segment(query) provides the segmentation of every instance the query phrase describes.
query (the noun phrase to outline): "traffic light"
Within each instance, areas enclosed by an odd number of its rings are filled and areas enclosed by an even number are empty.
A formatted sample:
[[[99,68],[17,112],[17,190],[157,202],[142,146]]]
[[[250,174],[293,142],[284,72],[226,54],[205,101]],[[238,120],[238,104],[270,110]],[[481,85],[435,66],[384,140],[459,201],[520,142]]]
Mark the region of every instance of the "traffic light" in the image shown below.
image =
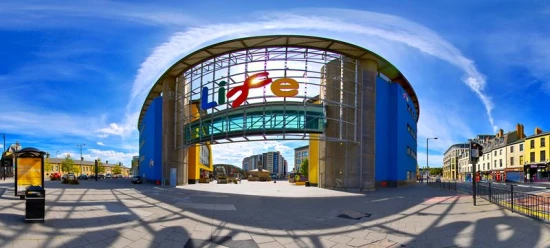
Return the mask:
[[[478,151],[479,144],[475,143],[476,142],[471,142],[470,145],[470,156],[472,159],[479,158],[479,149]]]
[[[470,142],[470,161],[472,161],[473,163],[474,160],[477,161],[477,159],[483,155],[483,147],[479,144],[475,142]]]

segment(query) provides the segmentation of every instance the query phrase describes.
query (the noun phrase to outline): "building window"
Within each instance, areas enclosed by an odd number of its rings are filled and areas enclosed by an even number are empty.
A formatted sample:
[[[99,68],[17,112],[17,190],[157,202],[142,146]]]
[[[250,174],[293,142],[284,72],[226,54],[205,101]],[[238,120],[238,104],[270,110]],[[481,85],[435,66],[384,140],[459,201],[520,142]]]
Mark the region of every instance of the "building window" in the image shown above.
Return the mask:
[[[540,140],[540,145],[541,147],[545,147],[545,137],[542,137]]]
[[[520,152],[523,151],[523,144],[520,144],[519,146],[519,150]]]
[[[534,139],[530,141],[530,147],[531,149],[535,148],[535,140]]]
[[[535,152],[531,152],[530,155],[530,161],[531,163],[535,162]]]
[[[546,160],[545,151],[540,151],[540,162],[544,162]]]
[[[499,153],[501,153],[498,155],[502,155],[502,150],[501,148]]]
[[[510,153],[513,153],[514,151],[513,147],[514,149],[514,146],[511,146],[510,149]]]
[[[497,155],[497,151],[495,149],[494,153],[495,157]]]
[[[503,167],[502,159],[499,160],[500,166],[501,167]]]
[[[524,160],[522,154],[519,158],[519,164],[522,165],[524,164]]]
[[[494,163],[493,168],[496,168],[497,166],[497,160],[494,160]]]
[[[512,157],[510,157],[510,165],[513,165],[514,163],[514,158]]]

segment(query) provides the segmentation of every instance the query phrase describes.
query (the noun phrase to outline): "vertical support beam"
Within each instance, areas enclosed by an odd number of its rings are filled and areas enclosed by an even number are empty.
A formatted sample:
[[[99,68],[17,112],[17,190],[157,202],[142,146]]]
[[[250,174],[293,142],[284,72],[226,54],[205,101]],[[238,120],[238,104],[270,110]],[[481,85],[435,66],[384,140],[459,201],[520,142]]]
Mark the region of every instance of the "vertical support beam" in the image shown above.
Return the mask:
[[[378,73],[378,63],[373,60],[361,60],[361,88],[360,86],[362,98],[360,107],[361,109],[360,134],[361,157],[360,161],[361,171],[361,190],[372,190],[375,188],[376,152],[376,139],[375,135],[376,131],[376,80]]]
[[[162,161],[161,174],[162,186],[166,180],[170,178],[170,168],[175,168],[177,165],[175,155],[175,92],[176,78],[172,76],[166,76],[163,78],[162,116]]]
[[[184,138],[185,140],[185,132],[184,127],[189,117],[187,104],[189,100],[186,94],[189,86],[187,80],[182,74],[178,79],[176,86],[176,107],[175,105],[176,118],[175,133],[180,135],[175,135],[176,153],[175,157],[177,164],[177,180],[176,185],[188,185],[188,149],[185,145]]]

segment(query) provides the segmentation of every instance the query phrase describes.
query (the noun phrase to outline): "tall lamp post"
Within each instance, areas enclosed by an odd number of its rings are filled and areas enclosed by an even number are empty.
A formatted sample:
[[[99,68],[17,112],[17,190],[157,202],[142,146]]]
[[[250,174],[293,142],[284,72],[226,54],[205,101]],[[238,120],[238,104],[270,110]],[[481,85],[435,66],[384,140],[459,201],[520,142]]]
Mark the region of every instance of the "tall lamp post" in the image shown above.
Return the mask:
[[[426,163],[426,168],[428,171],[429,174],[429,164],[428,166],[429,154],[428,156],[429,151],[428,146],[429,148],[429,140],[432,139],[436,140],[439,138],[435,137],[433,138],[427,138],[426,141],[427,139],[426,146],[426,152],[427,150],[426,155],[427,158]],[[427,181],[429,180],[425,180]],[[425,182],[427,183],[429,182]]]
[[[87,144],[78,144],[77,146],[81,147],[80,148],[80,168],[81,166],[80,170],[81,168],[80,174],[84,173],[83,172],[82,163],[83,159],[82,154],[82,147],[86,145]]]

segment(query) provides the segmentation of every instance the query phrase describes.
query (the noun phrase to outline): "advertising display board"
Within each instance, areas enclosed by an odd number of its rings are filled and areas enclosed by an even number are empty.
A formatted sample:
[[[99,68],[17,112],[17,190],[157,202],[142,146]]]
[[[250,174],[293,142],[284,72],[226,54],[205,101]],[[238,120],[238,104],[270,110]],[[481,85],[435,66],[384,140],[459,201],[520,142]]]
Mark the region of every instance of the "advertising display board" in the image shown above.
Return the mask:
[[[15,192],[19,195],[23,195],[25,190],[29,186],[38,186],[43,187],[43,165],[41,157],[23,157],[16,159],[16,187]]]

